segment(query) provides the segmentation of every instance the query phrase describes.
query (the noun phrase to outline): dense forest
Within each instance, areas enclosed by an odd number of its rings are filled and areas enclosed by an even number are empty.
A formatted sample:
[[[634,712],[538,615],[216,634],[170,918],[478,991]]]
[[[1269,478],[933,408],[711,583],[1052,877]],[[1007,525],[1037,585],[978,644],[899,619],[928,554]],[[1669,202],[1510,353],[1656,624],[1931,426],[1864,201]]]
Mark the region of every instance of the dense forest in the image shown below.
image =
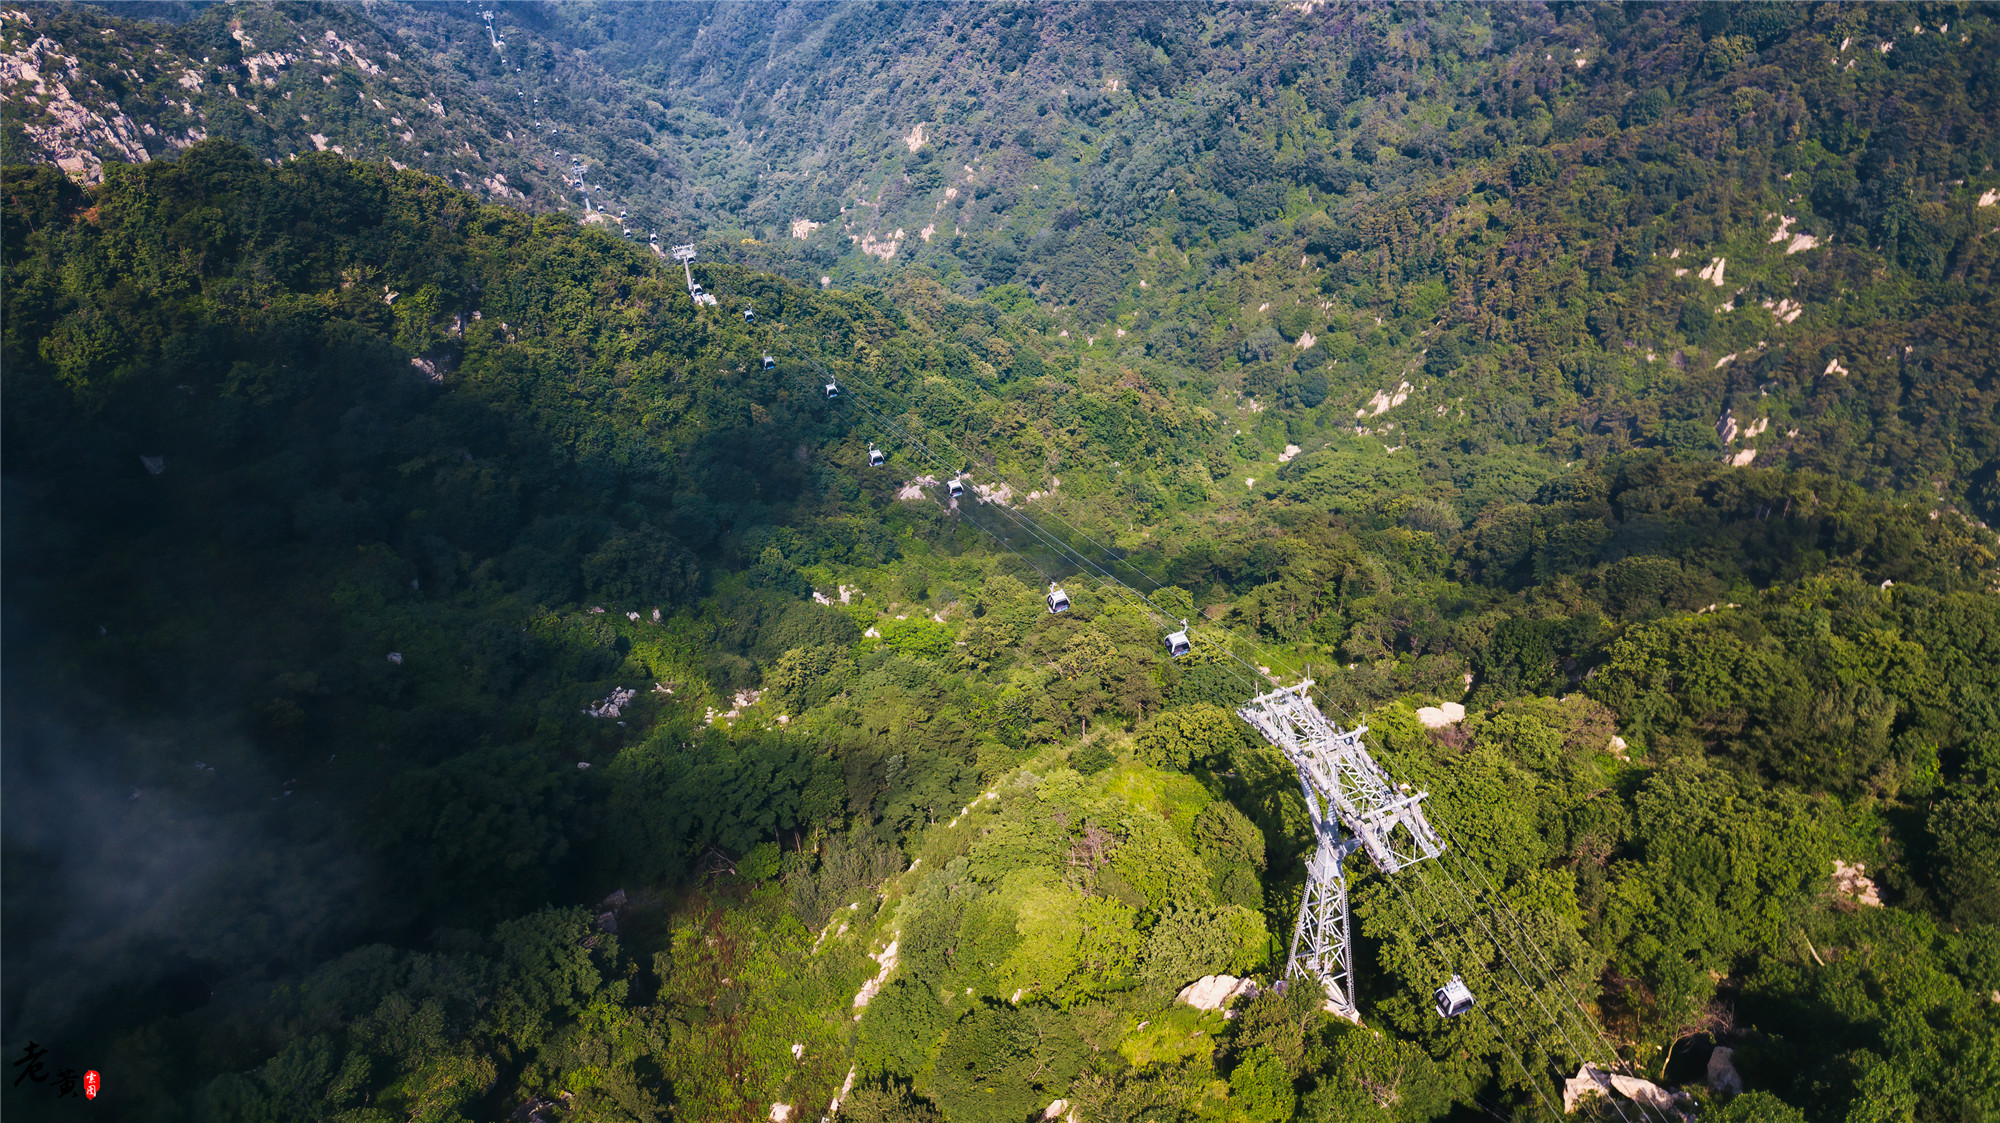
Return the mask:
[[[1017,312],[1029,302],[1091,357],[1172,381],[1197,371],[1302,418],[1296,444],[1354,414],[1386,448],[1528,447],[1561,463],[1639,446],[1829,473],[1995,518],[1992,279],[2000,40],[1986,5],[1442,5],[1323,10],[1314,5],[556,5],[380,4],[159,6],[182,21],[121,19],[124,7],[9,5],[0,33],[10,70],[0,149],[95,176],[102,161],[156,158],[209,135],[240,140],[270,162],[321,149],[424,170],[492,201],[553,213],[826,287],[889,286],[918,265],[948,291]]]
[[[3,1101],[20,1118],[170,1120],[1029,1120],[1317,1120],[1554,1119],[1578,1065],[1620,1063],[1728,1123],[1948,1123],[2000,1117],[2000,546],[2000,381],[1993,284],[2000,31],[1982,6],[499,6],[495,26],[523,68],[515,106],[476,7],[227,5],[204,10],[9,6],[0,246],[5,688],[4,1041],[17,1075]],[[1386,878],[1352,858],[1361,1025],[1325,1015],[1311,986],[1277,986],[1314,839],[1291,767],[1232,713],[1268,676],[1297,680],[1428,801],[1472,896],[1443,867]],[[57,166],[16,56],[41,39],[147,142]],[[695,305],[677,266],[565,189],[556,147],[602,161],[602,182],[700,245]],[[1224,972],[1264,984],[1226,1016],[1175,1000],[1183,985]],[[483,162],[541,119],[570,130],[534,171]],[[444,95],[459,114],[401,142],[369,117]],[[256,53],[309,32],[322,54],[249,82]],[[1478,1017],[1438,1019],[1428,996],[1455,973],[1483,998]],[[1549,968],[1529,981],[1493,931],[1526,932]],[[95,1103],[61,1095],[57,1071],[101,1071]],[[1164,619],[1192,621],[1193,653],[1167,657]],[[1579,1117],[1636,1118],[1624,1098],[1586,1101]],[[448,164],[396,148],[473,140]],[[1710,1088],[1724,1046],[1747,1091]],[[976,489],[954,504],[937,481],[963,470]],[[1565,1002],[1604,1033],[1578,1041]]]

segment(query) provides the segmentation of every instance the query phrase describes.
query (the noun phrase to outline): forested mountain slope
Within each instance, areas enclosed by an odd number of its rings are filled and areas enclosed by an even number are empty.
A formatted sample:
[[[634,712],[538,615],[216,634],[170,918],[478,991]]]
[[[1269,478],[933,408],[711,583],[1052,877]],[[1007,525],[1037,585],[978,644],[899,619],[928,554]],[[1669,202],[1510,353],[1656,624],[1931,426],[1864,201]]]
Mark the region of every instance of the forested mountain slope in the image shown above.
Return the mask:
[[[1993,24],[1983,7],[501,6],[511,80],[473,5],[177,8],[178,23],[35,5],[7,10],[6,154],[0,213],[5,699],[5,1046],[107,1077],[93,1113],[148,1120],[1028,1119],[1062,1098],[1081,1120],[1552,1118],[1579,1063],[1621,1059],[1721,1121],[1946,1121],[2000,1117],[2000,541],[1982,524],[1995,505]],[[1313,840],[1292,772],[1229,712],[1259,687],[1251,666],[1300,677],[1427,803],[1489,892],[1454,903],[1448,878],[1394,882],[1353,860],[1363,1029],[1316,1014],[1310,987],[1272,988],[1227,1019],[1173,1001],[1197,976],[1278,972]],[[678,268],[596,215],[602,205],[699,241],[711,308],[689,302]],[[21,1118],[80,1118],[46,1081],[4,1090]],[[1439,1020],[1427,996],[1457,973],[1482,997],[1478,1017]],[[1481,925],[1530,932],[1548,970],[1528,980]],[[616,202],[557,198],[574,150]],[[1539,1019],[1573,1002],[1607,1031],[1593,1046]],[[1714,1046],[1734,1047],[1747,1095],[1705,1087]],[[1193,621],[1194,654],[1175,661],[1159,645],[1164,617]],[[98,163],[44,146],[96,129]],[[954,506],[935,481],[963,467],[976,490]],[[1426,725],[1416,707],[1461,702],[1464,721]],[[1044,611],[1051,576],[1075,607]]]
[[[1225,422],[1190,383],[1103,379],[1030,307],[1018,318],[913,277],[892,292],[822,293],[726,265],[701,267],[722,305],[697,312],[656,258],[597,229],[482,204],[430,178],[319,154],[274,167],[213,141],[108,177],[87,195],[50,169],[6,173],[9,1041],[22,1035],[121,1075],[100,1108],[127,1118],[500,1118],[526,1102],[553,1119],[766,1118],[773,1102],[813,1111],[855,1074],[845,1118],[1007,1118],[1067,1097],[1092,1118],[1423,1118],[1536,1099],[1579,1055],[1528,1025],[1435,1027],[1420,1011],[1444,957],[1497,1004],[1510,984],[1493,945],[1443,943],[1380,882],[1359,885],[1367,1032],[1344,1030],[1272,996],[1232,1023],[1173,1006],[1172,990],[1200,974],[1275,966],[1310,842],[1289,772],[1224,710],[1251,690],[1219,652],[1321,668],[1325,704],[1369,713],[1384,760],[1415,783],[1566,964],[1559,975],[1643,1067],[1699,1031],[1736,1044],[1751,1088],[1723,1117],[1842,1119],[1909,1099],[1938,1120],[1990,1111],[1996,901],[1992,839],[1999,620],[1990,533],[1823,478],[1632,451],[1485,496],[1330,450],[1290,457],[1263,491],[1206,474],[1283,438],[1274,409]],[[1072,572],[1073,612],[1049,617],[1032,586],[1055,555],[1010,530],[998,506],[899,497],[928,449],[968,448],[976,481],[1056,490],[1022,509],[1130,547],[1095,556],[1202,615],[1192,661],[1170,662],[1136,602]],[[1865,864],[1888,907],[1854,904],[1828,877],[1835,859]],[[1465,697],[1467,724],[1427,733],[1404,702]],[[1668,1079],[1691,1080],[1709,1038],[1696,1038]],[[28,1083],[9,1110],[52,1110]],[[869,442],[890,445],[890,469],[865,467]],[[821,368],[850,387],[829,404]]]
[[[236,136],[277,160],[321,144],[430,171],[501,201],[573,212],[815,283],[883,282],[915,264],[964,296],[998,286],[1002,303],[1033,298],[1077,347],[1178,378],[1191,370],[1300,418],[1298,441],[1349,425],[1423,458],[1466,443],[1521,448],[1558,461],[1634,446],[1685,450],[1731,462],[1810,467],[1995,515],[1993,249],[1997,34],[1983,6],[1317,8],[500,5],[492,35],[463,4],[363,8],[227,7],[176,25],[123,22],[82,9],[21,8],[3,25],[17,66],[7,144],[59,156],[58,100],[75,101],[118,159],[160,154],[196,135]],[[590,201],[566,180],[580,156]]]

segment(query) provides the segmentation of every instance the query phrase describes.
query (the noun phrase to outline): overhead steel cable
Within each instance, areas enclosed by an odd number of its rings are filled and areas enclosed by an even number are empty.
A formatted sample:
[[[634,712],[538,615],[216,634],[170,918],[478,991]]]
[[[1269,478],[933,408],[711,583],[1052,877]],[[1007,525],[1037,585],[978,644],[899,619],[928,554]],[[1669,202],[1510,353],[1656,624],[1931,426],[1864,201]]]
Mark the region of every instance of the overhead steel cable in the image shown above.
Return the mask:
[[[1036,523],[1024,512],[1003,501],[995,501],[995,505],[1018,523],[1026,523],[1030,533],[1082,567],[1102,575],[1103,580],[1122,588],[1152,608],[1163,622],[1178,621],[1185,629],[1189,622],[1121,579],[1108,567],[1093,560],[1077,547]],[[1046,503],[1040,509],[1101,552],[1114,564],[1122,564],[1159,590],[1167,587],[1062,517]],[[841,378],[812,354],[786,338],[777,346],[807,363],[837,385]],[[1257,679],[1277,682],[1277,677],[1270,669],[1253,664],[1230,650],[1225,653],[1254,677],[1250,683],[1252,695],[1257,692]],[[1234,642],[1244,644],[1270,664],[1282,667],[1289,661],[1280,659],[1254,640],[1226,632]],[[954,442],[949,446],[969,464],[975,460],[973,453]],[[848,385],[866,385],[858,376],[849,376]],[[994,471],[1004,484],[1012,485],[1003,472]],[[921,442],[915,442],[935,459],[937,455]],[[1294,662],[1289,669],[1296,676],[1300,670]]]
[[[1043,546],[1051,548],[1066,561],[1074,559],[1084,564],[1084,571],[1079,575],[1110,592],[1121,592],[1138,597],[1136,592],[1112,575],[1091,573],[1088,559],[1082,558],[1076,550],[1022,513],[1011,509],[1005,504],[996,504],[1002,518],[1008,519]],[[904,435],[905,439],[936,463],[949,469],[949,462],[945,461],[920,440],[906,433],[868,404],[858,391],[852,397],[884,425]],[[1226,671],[1253,695],[1258,691],[1257,681],[1246,678],[1232,669],[1225,667]],[[1140,599],[1160,613],[1155,618],[1157,622],[1163,621],[1170,626],[1176,619],[1159,611],[1159,607],[1141,597]],[[988,531],[1002,547],[1027,560],[1017,549]],[[970,520],[970,515],[961,507],[960,513]],[[1241,659],[1229,653],[1236,662],[1243,663]],[[1035,567],[1046,578],[1050,576],[1039,568]],[[1055,587],[1058,583],[1051,578],[1050,585]],[[849,386],[855,385],[855,381],[850,379]]]
[[[1564,993],[1582,1021],[1607,1052],[1607,1064],[1611,1064],[1617,1055],[1604,1031],[1574,997],[1555,984],[1552,962],[1544,957],[1538,957],[1539,948],[1532,941],[1522,937],[1516,937],[1524,956],[1533,963],[1536,973],[1552,988]],[[1497,911],[1506,903],[1489,879],[1485,878],[1478,864],[1472,860],[1469,853],[1448,826],[1441,826],[1439,830],[1446,842],[1444,861],[1458,861],[1472,874],[1480,877],[1494,903]],[[1590,1065],[1589,1055],[1576,1047],[1561,1019],[1550,1013],[1544,1007],[1544,1012],[1569,1043],[1570,1048],[1577,1053],[1580,1063]],[[1459,897],[1471,916],[1479,915],[1471,903],[1465,899],[1463,890],[1458,883],[1462,878],[1453,878],[1448,867],[1441,865],[1445,881]],[[1518,966],[1514,964],[1511,953],[1490,926],[1482,919],[1481,924],[1487,927],[1488,934],[1495,944],[1508,958],[1517,975],[1522,975]],[[1336,710],[1352,724],[1354,717],[1341,707],[1334,705]],[[1652,1108],[1662,1123],[1667,1123],[1665,1116],[1658,1113],[1658,1109]],[[1645,1110],[1652,1107],[1634,1100],[1635,1105]],[[1419,875],[1419,883],[1429,892],[1429,886]],[[1623,1118],[1622,1108],[1619,1115]]]
[[[1615,1071],[1619,1066],[1617,1051],[1602,1028],[1573,994],[1555,984],[1553,963],[1541,950],[1538,945],[1515,926],[1507,929],[1537,974],[1567,998],[1569,1005],[1588,1032],[1585,1036],[1594,1036],[1606,1055],[1605,1067]],[[1505,903],[1499,891],[1448,826],[1438,827],[1447,842],[1445,862],[1458,861],[1471,876],[1450,877],[1448,868],[1440,866],[1447,875],[1444,881],[1464,898],[1459,882],[1477,879],[1495,903],[1496,910],[1501,910]],[[1662,1109],[1634,1100],[1642,1110],[1650,1110],[1661,1123],[1671,1123]],[[1337,704],[1329,703],[1352,726],[1355,721],[1354,717]],[[1580,1063],[1590,1064],[1588,1054],[1579,1052]],[[1498,921],[1505,926],[1509,916],[1502,910]],[[1551,1014],[1551,1020],[1562,1030],[1562,1022]],[[1499,937],[1488,929],[1497,946],[1501,946]]]
[[[1573,994],[1554,984],[1554,962],[1515,924],[1507,930],[1539,975],[1567,997],[1569,1006],[1605,1052],[1605,1067],[1615,1072],[1621,1065],[1617,1050],[1599,1023]],[[1446,882],[1462,895],[1458,882],[1477,879],[1500,912],[1500,922],[1505,925],[1509,917],[1502,907],[1505,902],[1497,887],[1458,839],[1448,825],[1438,827],[1447,842],[1445,861],[1458,861],[1472,877],[1446,878]],[[1661,1123],[1672,1123],[1662,1109],[1634,1100],[1642,1110],[1650,1110]],[[1355,721],[1353,715],[1335,703],[1329,703],[1351,726]],[[1580,1063],[1589,1064],[1588,1054],[1579,1053]],[[1628,1071],[1624,1075],[1635,1076],[1629,1064],[1622,1064]]]
[[[1533,983],[1529,981],[1510,949],[1495,932],[1492,924],[1465,896],[1454,879],[1447,876],[1443,879],[1452,889],[1466,912],[1468,921],[1477,923],[1484,929],[1489,940],[1505,959],[1525,992],[1560,1035],[1573,1056],[1589,1071],[1589,1054],[1578,1047],[1561,1018],[1551,1012]],[[1443,912],[1441,897],[1419,870],[1416,880],[1418,885]],[[1630,1118],[1606,1088],[1606,1096],[1621,1119],[1630,1123]],[[1546,976],[1542,980],[1552,986],[1557,985]]]
[[[1064,542],[1051,532],[1037,526],[1039,533],[1055,543],[1059,543],[1064,551],[1081,565],[1102,574],[1105,578],[1126,588],[1150,605],[1166,619],[1186,622],[1139,590],[1134,589],[1103,565],[1095,562],[1074,546]],[[812,365],[822,373],[838,381],[837,376],[811,355],[803,352],[787,340],[782,346]],[[994,505],[1002,508],[1016,518],[1027,519],[1026,514],[1015,509],[1008,503],[996,501]],[[965,462],[969,464],[974,458],[970,451],[958,446],[956,442],[950,442],[952,449],[965,457]],[[1056,515],[1056,519],[1096,546],[1096,542]],[[994,474],[1011,487],[1012,481],[1007,480],[1005,474],[995,470]],[[1153,580],[1127,561],[1126,566],[1146,577],[1148,581]],[[857,377],[849,376],[850,384],[865,384]],[[1165,588],[1157,582],[1152,582],[1156,588]]]
[[[1093,562],[1080,551],[1005,502],[996,501],[992,505],[1065,560],[1074,562],[1082,568],[1103,574],[1105,578],[1146,600],[1165,619],[1176,620],[1167,610],[1139,594],[1103,567]],[[936,463],[960,476],[963,470],[955,468],[919,437],[902,429],[864,401],[863,406],[885,426],[895,431]],[[780,346],[813,366],[837,386],[841,378],[809,354],[802,353],[788,341]],[[850,387],[866,384],[851,375],[845,382]],[[953,444],[952,451],[965,454],[965,450]],[[969,453],[963,463],[971,463]],[[850,391],[859,400],[859,392]]]
[[[1494,1032],[1495,1039],[1513,1060],[1531,1089],[1551,1115],[1558,1119],[1562,1117],[1544,1090],[1542,1083],[1527,1067],[1524,1060],[1513,1047],[1499,1020],[1494,1014],[1489,1003],[1480,1003],[1473,1008],[1479,1009]],[[1396,891],[1413,921],[1422,928],[1426,940],[1433,948],[1441,943],[1439,928],[1444,921],[1427,919],[1423,910],[1419,909],[1409,891],[1396,879],[1378,871],[1378,875]],[[1463,937],[1463,933],[1453,928],[1453,934]],[[1450,964],[1446,961],[1443,965],[1448,971]]]
[[[908,432],[870,405],[859,392],[850,390],[849,396],[866,410],[884,427],[902,437],[904,441],[945,471],[956,472],[950,463],[940,456],[918,437]],[[1042,546],[1051,547],[1059,558],[1068,561],[1075,551],[1031,521],[1023,519],[1002,504],[995,504],[1005,518],[1011,518]],[[1030,560],[1013,545],[995,533],[963,508],[953,507],[958,513],[993,538],[995,542],[1030,566],[1053,586],[1059,584],[1048,572]],[[1086,572],[1082,575],[1102,585],[1103,581]],[[822,367],[821,371],[831,377],[838,378]],[[847,384],[851,387],[856,383],[851,378]]]
[[[1483,885],[1486,896],[1492,900],[1496,923],[1508,929],[1508,933],[1532,967],[1551,988],[1564,996],[1588,1037],[1594,1037],[1605,1052],[1605,1067],[1614,1071],[1621,1065],[1616,1048],[1598,1023],[1582,1005],[1580,1000],[1557,980],[1553,962],[1517,921],[1510,926],[1511,910],[1495,884],[1453,838],[1452,847],[1461,851],[1459,861]],[[1652,1111],[1652,1118],[1667,1123],[1668,1117],[1662,1108],[1635,1099],[1633,1103],[1643,1111]],[[1472,908],[1459,884],[1471,878],[1459,877],[1445,879],[1467,907]],[[1592,1064],[1588,1054],[1579,1052],[1579,1061],[1586,1065]],[[1476,892],[1472,901],[1479,899]]]
[[[903,436],[906,443],[918,449],[944,470],[951,471],[950,463],[932,452],[929,447],[912,435],[906,432],[864,400],[859,394],[850,392],[850,396],[886,428]],[[979,520],[971,518],[970,513],[954,505],[953,510],[958,510],[961,515],[984,531],[997,542],[1028,564],[1053,586],[1057,583],[1056,579],[983,525]],[[1060,542],[1057,555],[1061,557]]]
[[[1031,559],[1014,548],[980,521],[961,511],[960,513],[967,521],[993,539],[997,544],[1033,569],[1040,576],[1052,585],[1056,583],[1054,578]],[[855,400],[873,415],[883,424],[893,429],[893,424],[857,396]],[[939,504],[941,511],[946,509],[943,505]]]
[[[1119,551],[1100,541],[1062,516],[1058,504],[1059,496],[1052,494],[1039,501],[1026,498],[1036,489],[1024,489],[1022,504],[1035,503],[1040,511],[1089,544],[1115,566],[1121,565],[1158,591],[1169,587],[1132,562]],[[1284,666],[1293,677],[1304,677],[1297,661],[1276,658],[1270,649],[1250,638],[1237,636],[1238,642],[1242,642],[1273,667]],[[1116,576],[1111,570],[1086,558],[1075,546],[1068,546],[1069,550],[1080,561],[1098,570],[1145,600],[1170,619],[1178,619],[1147,595]],[[832,373],[811,355],[801,351],[787,340],[785,347],[830,377]],[[1262,677],[1276,679],[1272,672],[1238,658],[1249,669]],[[968,464],[973,460],[973,453],[952,441],[953,450],[965,456]],[[1012,483],[1003,472],[994,469],[994,474],[1011,487]]]
[[[1163,607],[1122,581],[1105,567],[1094,562],[1059,536],[1036,523],[1033,518],[1003,502],[996,502],[991,505],[1025,533],[1066,561],[1074,561],[1085,571],[1082,575],[1106,589],[1115,589],[1137,598],[1154,611],[1156,620],[1169,626],[1177,622],[1185,629],[1189,622],[1173,616]],[[858,403],[884,427],[894,432],[942,469],[963,475],[918,436],[907,431],[867,402],[860,388],[867,385],[851,375],[845,380],[846,394]],[[842,378],[812,356],[801,352],[787,340],[774,345],[809,363],[835,387],[842,385]],[[1252,696],[1258,692],[1258,681],[1225,668]],[[1223,653],[1249,671],[1262,676],[1262,671],[1227,649]],[[996,542],[1025,562],[1026,556],[987,529]],[[1029,562],[1045,578],[1049,574]],[[965,452],[953,445],[953,452]]]

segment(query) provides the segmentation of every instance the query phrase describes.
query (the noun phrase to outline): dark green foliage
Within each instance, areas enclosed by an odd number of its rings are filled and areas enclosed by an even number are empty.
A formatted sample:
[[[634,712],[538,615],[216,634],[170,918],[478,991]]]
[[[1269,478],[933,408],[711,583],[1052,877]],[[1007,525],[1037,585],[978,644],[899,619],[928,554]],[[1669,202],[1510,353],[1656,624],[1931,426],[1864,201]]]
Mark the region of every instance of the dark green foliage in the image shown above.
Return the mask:
[[[871,1081],[855,1088],[853,1092],[842,1104],[838,1118],[849,1123],[942,1123],[944,1117],[931,1102],[912,1093],[907,1082],[886,1082],[879,1084]]]
[[[1000,1005],[981,1005],[960,1019],[947,1035],[938,1057],[935,1081],[936,1097],[947,1118],[975,1123],[1014,1123],[1056,1099],[1081,1068],[1089,1051],[1067,1020],[1051,1008],[1039,1006],[1017,1009]]]
[[[1209,703],[1199,703],[1165,711],[1141,730],[1136,743],[1141,758],[1157,766],[1184,770],[1194,764],[1210,764],[1224,757],[1243,742],[1242,725],[1231,711]]]
[[[800,598],[810,596],[812,589],[805,577],[774,547],[766,547],[757,564],[745,571],[745,581],[749,585]]]
[[[1071,766],[1084,776],[1092,776],[1116,764],[1116,756],[1103,746],[1092,744],[1079,749],[1072,753],[1070,760]]]
[[[1927,825],[1936,853],[1936,866],[1939,888],[1951,916],[1962,923],[2000,924],[2000,802],[1990,792],[1980,795],[1961,795],[1933,805]]]

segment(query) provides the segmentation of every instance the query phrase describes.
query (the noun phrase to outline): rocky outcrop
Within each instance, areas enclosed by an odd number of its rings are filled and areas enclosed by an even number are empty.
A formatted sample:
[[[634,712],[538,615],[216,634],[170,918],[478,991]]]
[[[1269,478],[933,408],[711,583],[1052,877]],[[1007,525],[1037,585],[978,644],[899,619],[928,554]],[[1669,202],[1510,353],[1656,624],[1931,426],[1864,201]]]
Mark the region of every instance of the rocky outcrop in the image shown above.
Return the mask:
[[[1875,881],[1865,875],[1865,863],[1851,863],[1835,860],[1833,875],[1833,886],[1836,896],[1849,904],[1867,907],[1883,907]]]
[[[1224,974],[1205,976],[1186,986],[1176,995],[1176,1000],[1202,1010],[1223,1010],[1240,997],[1254,997],[1260,990],[1252,980]]]
[[[1467,714],[1463,704],[1448,702],[1436,707],[1422,707],[1417,710],[1417,716],[1420,722],[1428,728],[1443,728],[1463,720]]]
[[[90,182],[101,180],[104,156],[128,162],[142,162],[151,158],[138,126],[123,112],[108,115],[92,108],[76,96],[76,91],[94,89],[108,101],[109,95],[96,81],[84,76],[80,61],[40,34],[27,44],[0,54],[0,98],[9,104],[8,115],[19,121],[26,137],[51,161],[66,172]]]
[[[1733,1063],[1733,1048],[1717,1046],[1711,1053],[1707,1066],[1706,1083],[1710,1091],[1720,1094],[1740,1094],[1744,1089],[1742,1078]]]
[[[1678,1097],[1650,1081],[1609,1071],[1587,1063],[1579,1068],[1577,1075],[1564,1082],[1564,1113],[1574,1113],[1587,1098],[1615,1094],[1661,1112],[1674,1110]]]

